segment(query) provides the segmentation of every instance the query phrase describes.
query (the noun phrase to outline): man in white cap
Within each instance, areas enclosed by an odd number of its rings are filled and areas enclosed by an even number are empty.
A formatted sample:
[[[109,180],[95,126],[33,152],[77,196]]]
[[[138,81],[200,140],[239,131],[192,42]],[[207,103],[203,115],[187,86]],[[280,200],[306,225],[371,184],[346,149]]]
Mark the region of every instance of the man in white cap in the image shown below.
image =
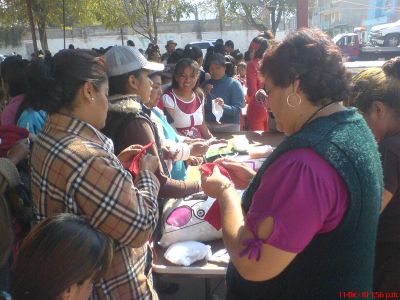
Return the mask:
[[[165,65],[148,61],[136,48],[125,46],[114,46],[105,54],[104,59],[109,79],[109,108],[105,127],[102,131],[107,136],[113,140],[115,154],[133,144],[146,145],[153,142],[147,152],[157,156],[159,161],[159,167],[155,174],[160,183],[159,198],[180,198],[200,191],[200,185],[196,182],[189,182],[169,179],[169,172],[163,158],[160,140],[156,127],[149,117],[150,110],[145,106],[149,106],[152,83],[148,76],[150,71],[162,71]],[[132,269],[134,280],[127,282],[135,296],[129,299],[159,299],[152,285],[151,263],[152,259],[148,243],[133,250],[134,255]]]

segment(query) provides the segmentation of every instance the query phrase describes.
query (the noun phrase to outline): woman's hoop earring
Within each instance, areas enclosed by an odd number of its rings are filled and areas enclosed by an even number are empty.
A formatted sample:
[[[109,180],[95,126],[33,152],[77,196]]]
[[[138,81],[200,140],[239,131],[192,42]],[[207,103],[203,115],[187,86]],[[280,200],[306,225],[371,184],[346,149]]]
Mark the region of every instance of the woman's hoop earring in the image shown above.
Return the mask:
[[[295,108],[301,104],[302,100],[300,96],[296,93],[292,93],[288,95],[286,100],[287,104],[290,108]],[[293,96],[297,97],[298,102],[294,105],[290,102],[290,97]]]

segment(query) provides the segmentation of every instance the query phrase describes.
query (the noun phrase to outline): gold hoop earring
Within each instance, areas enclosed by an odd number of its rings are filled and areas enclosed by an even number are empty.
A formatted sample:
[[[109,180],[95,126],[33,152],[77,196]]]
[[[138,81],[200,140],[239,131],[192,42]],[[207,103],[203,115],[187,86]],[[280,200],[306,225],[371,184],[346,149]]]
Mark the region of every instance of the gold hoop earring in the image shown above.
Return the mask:
[[[287,104],[290,108],[295,108],[301,104],[302,100],[300,96],[296,93],[292,93],[288,95],[286,100]],[[298,101],[298,103],[294,105],[290,102],[290,97],[293,96],[297,97]]]

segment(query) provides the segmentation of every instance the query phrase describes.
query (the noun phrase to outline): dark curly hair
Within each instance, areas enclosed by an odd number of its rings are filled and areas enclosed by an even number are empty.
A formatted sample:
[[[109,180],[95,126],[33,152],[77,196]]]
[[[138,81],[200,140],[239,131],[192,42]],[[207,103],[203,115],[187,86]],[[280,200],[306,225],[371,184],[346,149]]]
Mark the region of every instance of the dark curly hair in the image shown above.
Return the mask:
[[[395,111],[398,117],[400,114],[400,57],[397,57],[388,61],[380,68],[369,68],[358,73],[353,79],[353,86],[351,95],[348,104],[356,107],[365,113],[369,112],[374,101],[380,101]]]
[[[300,88],[308,97],[309,101],[316,105],[323,105],[333,102],[339,102],[348,98],[350,87],[350,74],[344,66],[340,50],[334,43],[329,36],[319,30],[313,29],[303,29],[294,32],[287,37],[279,44],[266,52],[259,70],[262,76],[267,76],[272,79],[273,84],[283,88],[287,87],[297,79],[300,81]]]

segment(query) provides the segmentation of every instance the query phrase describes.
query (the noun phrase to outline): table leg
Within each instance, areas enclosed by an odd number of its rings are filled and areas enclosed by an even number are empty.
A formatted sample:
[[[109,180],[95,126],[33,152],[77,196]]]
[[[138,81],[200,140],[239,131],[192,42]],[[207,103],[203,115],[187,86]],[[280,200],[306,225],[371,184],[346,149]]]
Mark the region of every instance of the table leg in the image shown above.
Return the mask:
[[[210,278],[205,278],[205,299],[208,300],[213,300],[212,298],[212,294]]]

